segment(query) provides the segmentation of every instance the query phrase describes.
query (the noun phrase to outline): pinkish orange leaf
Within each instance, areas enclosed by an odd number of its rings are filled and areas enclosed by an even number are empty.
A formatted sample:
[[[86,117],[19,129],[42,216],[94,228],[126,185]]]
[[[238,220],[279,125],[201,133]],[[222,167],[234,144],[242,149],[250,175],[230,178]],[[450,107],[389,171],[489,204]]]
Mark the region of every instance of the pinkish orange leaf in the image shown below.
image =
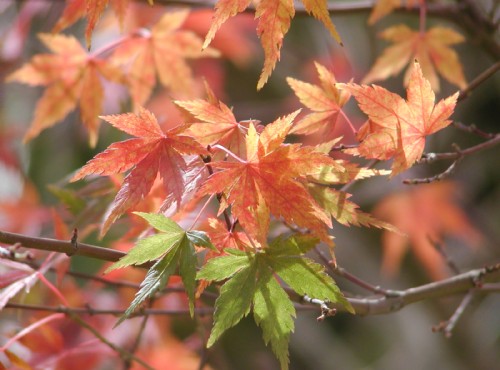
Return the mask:
[[[35,55],[32,60],[10,75],[7,81],[16,81],[32,85],[39,85],[48,86],[37,104],[31,126],[25,136],[25,140],[29,140],[35,137],[43,130],[54,125],[63,119],[79,105],[81,118],[89,133],[90,146],[95,146],[99,124],[98,116],[102,109],[103,93],[100,76],[115,82],[123,82],[122,72],[107,61],[89,55],[73,36],[41,34],[39,39],[55,54],[45,54]]]
[[[344,88],[351,92],[356,99],[361,110],[368,115],[369,119],[374,123],[374,131],[363,140],[358,148],[346,150],[347,153],[361,155],[367,158],[374,158],[384,160],[394,157],[394,162],[392,166],[392,177],[412,166],[421,156],[424,149],[426,136],[430,135],[448,126],[451,122],[448,117],[453,113],[458,95],[457,93],[435,104],[435,95],[431,88],[430,83],[423,76],[419,64],[415,62],[407,90],[407,97],[406,101],[398,95],[376,85],[371,86],[351,84],[341,84]]]
[[[330,140],[333,129],[337,121],[340,110],[346,103],[351,95],[346,91],[340,91],[336,86],[336,80],[334,74],[319,63],[315,63],[320,81],[320,85],[314,85],[291,78],[287,78],[288,83],[302,103],[314,112],[305,117],[292,128],[291,132],[298,134],[311,134],[317,132],[322,132],[328,130],[324,137],[324,141]]]
[[[191,94],[194,83],[191,70],[187,63],[187,59],[195,59],[205,57],[219,57],[219,52],[211,48],[202,51],[202,40],[192,32],[179,29],[189,14],[189,10],[179,10],[174,12],[168,12],[153,26],[150,32],[144,29],[133,35],[118,46],[111,59],[118,64],[131,65],[128,74],[132,99],[135,106],[142,106],[149,98],[156,83],[157,74],[162,85],[169,88],[173,91],[187,94]]]
[[[405,233],[408,237],[388,232],[384,232],[382,241],[384,250],[382,270],[390,276],[395,276],[398,272],[404,255],[409,245],[418,261],[432,278],[436,280],[443,278],[447,275],[446,262],[436,249],[433,243],[441,243],[444,237],[458,237],[474,247],[480,244],[482,237],[479,231],[472,225],[465,212],[459,206],[455,200],[458,193],[457,185],[451,182],[441,182],[416,187],[404,192],[390,195],[381,201],[375,208],[373,212],[376,216],[391,223]]]
[[[380,34],[381,38],[393,42],[393,46],[388,47],[377,60],[362,82],[367,83],[386,79],[391,76],[398,74],[412,59],[416,59],[420,64],[424,75],[430,82],[433,89],[439,91],[440,86],[436,71],[449,82],[463,89],[467,84],[457,53],[448,46],[464,42],[463,36],[450,28],[442,27],[433,27],[424,34],[414,31],[405,25],[397,25],[387,29]],[[408,83],[412,65],[411,63],[405,75],[405,82]]]

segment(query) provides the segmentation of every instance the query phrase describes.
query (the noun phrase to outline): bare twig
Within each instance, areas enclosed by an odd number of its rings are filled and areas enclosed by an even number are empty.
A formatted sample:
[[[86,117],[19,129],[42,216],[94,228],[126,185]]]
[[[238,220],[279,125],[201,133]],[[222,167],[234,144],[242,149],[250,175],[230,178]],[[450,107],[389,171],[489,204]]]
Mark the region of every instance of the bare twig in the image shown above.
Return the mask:
[[[446,262],[451,271],[455,274],[459,274],[461,272],[457,265],[454,262],[445,251],[441,243],[437,242],[433,240],[428,236],[427,238],[428,240],[434,247],[443,258]]]
[[[466,132],[475,134],[485,139],[490,139],[494,138],[496,134],[492,133],[488,133],[481,130],[477,128],[477,126],[473,124],[469,125],[466,125],[462,123],[458,122],[453,122],[453,126],[461,130]]]
[[[433,332],[439,332],[437,331],[443,332],[446,338],[450,338],[452,336],[452,332],[456,325],[468,306],[470,305],[475,294],[475,289],[471,289],[463,298],[460,304],[448,321],[442,322],[438,325],[432,328]]]
[[[438,174],[431,177],[423,178],[408,179],[402,180],[403,184],[410,185],[426,184],[443,180],[450,176],[455,171],[458,164],[463,158],[463,156],[457,158],[446,170],[441,173]]]
[[[423,154],[421,158],[418,161],[419,164],[432,163],[438,160],[453,159],[457,159],[463,156],[466,156],[495,146],[500,144],[500,134],[496,134],[493,138],[482,143],[459,151],[460,152],[436,153],[429,153]]]
[[[15,303],[10,302],[6,304],[5,308],[35,311],[40,311],[60,313],[68,314],[72,313],[77,314],[122,316],[126,310],[124,309],[95,309],[89,306],[81,307],[76,307],[54,306],[29,304]],[[137,311],[130,315],[130,318],[155,315],[156,316],[160,315],[175,316],[186,316],[190,315],[189,309],[156,309],[146,308]],[[212,314],[214,310],[212,307],[203,307],[201,308],[195,308],[195,313],[201,316]]]
[[[395,291],[389,290],[384,289],[379,286],[375,286],[352,274],[345,269],[339,266],[329,259],[322,250],[317,247],[315,249],[316,252],[333,274],[344,278],[354,284],[372,293],[377,294],[383,295],[389,297],[396,296],[399,294]]]
[[[129,351],[131,354],[135,354],[135,353],[139,347],[142,336],[146,327],[147,322],[150,316],[146,314],[142,319],[141,322],[138,332],[135,337],[135,340],[132,346]],[[132,364],[132,360],[133,359],[129,358],[124,360],[124,370],[128,370],[131,368]],[[149,301],[149,307],[151,307],[154,301],[153,297]]]
[[[494,75],[499,69],[500,71],[500,62],[497,62],[484,71],[478,76],[470,83],[468,85],[465,89],[461,90],[458,98],[457,101],[460,101],[464,99],[470,95],[472,91],[485,81],[490,77]]]
[[[86,329],[92,333],[95,337],[114,351],[119,354],[119,356],[125,360],[134,361],[141,365],[145,368],[149,370],[155,370],[141,359],[129,352],[109,341],[90,325],[83,320],[76,314],[70,311],[66,313],[70,318],[82,327]]]

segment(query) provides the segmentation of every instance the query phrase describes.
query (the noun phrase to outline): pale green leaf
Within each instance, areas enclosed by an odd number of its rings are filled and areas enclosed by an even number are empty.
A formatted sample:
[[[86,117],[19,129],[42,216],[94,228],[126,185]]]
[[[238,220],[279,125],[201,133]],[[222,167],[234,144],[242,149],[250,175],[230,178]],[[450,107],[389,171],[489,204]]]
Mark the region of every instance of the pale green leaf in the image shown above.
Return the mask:
[[[241,256],[223,256],[211,259],[204,265],[197,275],[197,279],[200,280],[202,279],[210,281],[219,281],[224,280],[229,278],[243,268],[249,266],[252,260],[245,254]]]
[[[354,313],[352,306],[344,297],[340,290],[335,283],[333,279],[324,272],[324,267],[305,257],[282,256],[275,258],[270,258],[269,263],[277,274],[296,292],[301,295],[307,295],[314,298],[340,304],[344,306],[349,312]]]
[[[160,231],[167,233],[183,233],[184,231],[177,223],[161,214],[151,213],[137,212],[133,213],[141,217],[147,221],[151,226]]]
[[[274,278],[271,271],[266,266],[265,269],[259,269],[260,275],[254,297],[253,303],[254,305],[253,310],[255,321],[262,329],[263,333],[263,337],[266,345],[270,342],[271,346],[281,365],[281,370],[287,370],[289,362],[288,355],[288,346],[290,335],[294,329],[294,325],[295,309],[290,299],[284,290]]]
[[[195,276],[196,278],[196,264],[197,260],[194,247],[190,240],[186,237],[181,241],[179,249],[180,251],[180,263],[179,270],[187,295],[189,299],[189,306],[191,317],[194,313],[194,305],[196,285]]]
[[[157,291],[165,285],[169,278],[175,271],[179,257],[179,253],[175,252],[166,255],[152,266],[149,270],[141,284],[139,290],[136,294],[134,299],[123,315],[115,325],[115,327],[117,326],[131,315],[139,306],[143,302],[150,297]]]
[[[158,258],[179,245],[185,234],[183,233],[178,233],[170,234],[164,233],[158,234],[139,240],[134,247],[134,248],[129,251],[127,255],[122,258],[107,269],[104,273],[107,273],[118,268],[133,265],[138,265]]]
[[[211,242],[208,236],[205,232],[193,230],[194,231],[187,231],[186,234],[191,243],[197,246],[201,246],[217,251],[217,249]]]
[[[300,234],[296,234],[285,239],[278,237],[270,244],[267,254],[271,256],[292,255],[301,255],[307,252],[315,247],[319,243],[319,239],[311,235]]]
[[[235,325],[245,316],[249,313],[256,287],[256,264],[254,263],[242,269],[221,287],[220,294],[215,304],[214,324],[206,347],[211,347],[220,336],[228,329]]]

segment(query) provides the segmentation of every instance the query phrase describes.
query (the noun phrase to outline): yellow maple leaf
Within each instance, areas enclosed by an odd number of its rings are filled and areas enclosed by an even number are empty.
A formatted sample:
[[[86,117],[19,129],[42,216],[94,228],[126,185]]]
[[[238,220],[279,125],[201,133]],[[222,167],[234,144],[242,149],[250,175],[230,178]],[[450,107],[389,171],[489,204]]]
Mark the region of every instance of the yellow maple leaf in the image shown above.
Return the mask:
[[[430,82],[433,90],[439,91],[440,85],[437,73],[449,82],[463,89],[467,84],[458,54],[448,46],[464,42],[464,37],[452,29],[445,27],[434,27],[423,34],[402,24],[388,28],[380,34],[380,38],[393,42],[393,45],[385,49],[363,80],[364,84],[386,79],[397,74],[410,62],[410,65],[405,74],[405,84],[408,83],[412,65],[411,60],[416,59],[420,64],[424,75]]]

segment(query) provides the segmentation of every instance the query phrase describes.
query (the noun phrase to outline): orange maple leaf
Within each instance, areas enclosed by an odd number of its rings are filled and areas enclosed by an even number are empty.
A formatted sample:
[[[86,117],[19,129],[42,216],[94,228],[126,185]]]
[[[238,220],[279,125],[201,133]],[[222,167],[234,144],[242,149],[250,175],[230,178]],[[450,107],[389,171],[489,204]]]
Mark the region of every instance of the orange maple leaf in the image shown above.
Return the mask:
[[[384,160],[394,157],[391,177],[396,175],[412,166],[416,160],[420,158],[424,150],[426,137],[448,126],[452,122],[448,118],[453,113],[459,92],[435,104],[435,95],[431,88],[429,81],[423,77],[419,64],[415,62],[407,90],[407,100],[377,85],[338,84],[343,88],[351,92],[356,99],[361,110],[368,115],[372,130],[361,143],[359,148],[344,150],[348,153],[376,159]]]
[[[259,1],[256,6],[255,18],[259,19],[257,29],[257,33],[261,40],[265,55],[264,66],[257,85],[258,90],[264,86],[274,69],[277,62],[280,58],[280,51],[285,34],[289,31],[291,20],[295,14],[295,10],[293,0],[267,0],[265,1]],[[215,6],[215,12],[212,25],[207,34],[203,47],[205,48],[210,44],[218,30],[226,20],[245,10],[250,4],[251,0],[219,0]],[[340,37],[335,27],[330,18],[326,0],[301,0],[307,12],[322,22],[336,40],[341,43]]]
[[[302,147],[298,144],[283,144],[285,138],[290,130],[297,111],[266,126],[259,136],[253,124],[249,125],[246,141],[246,158],[228,162],[212,162],[211,167],[221,170],[209,177],[200,189],[199,195],[216,194],[223,193],[227,200],[221,204],[220,212],[232,204],[232,213],[247,232],[261,244],[265,245],[271,213],[277,217],[283,217],[285,221],[309,229],[326,242],[332,244],[326,228],[331,226],[331,219],[309,193],[305,185],[308,175],[315,172],[317,168],[326,165],[335,165],[334,160],[310,147]]]
[[[45,54],[35,55],[30,62],[8,76],[8,81],[16,81],[32,85],[48,86],[37,104],[31,126],[24,139],[29,140],[35,137],[43,130],[54,125],[68,115],[79,104],[81,118],[89,133],[89,140],[92,147],[96,145],[99,122],[98,116],[101,112],[104,93],[100,79],[100,75],[111,81],[118,82],[123,82],[123,76],[120,70],[107,61],[88,54],[73,36],[41,34],[39,39],[55,54]]]
[[[391,13],[396,9],[402,6],[402,0],[377,0],[375,5],[373,8],[368,20],[368,24],[372,25],[377,22],[382,18]],[[406,8],[409,9],[414,6],[415,6],[418,0],[406,0]]]
[[[302,103],[307,107],[313,111],[296,124],[292,129],[290,133],[301,134],[310,134],[323,131],[328,128],[328,133],[323,137],[324,141],[330,140],[335,125],[342,107],[346,104],[350,97],[350,93],[346,90],[340,91],[336,85],[337,82],[333,73],[320,64],[315,62],[316,67],[320,82],[320,85],[314,85],[291,78],[287,78],[288,83]]]
[[[85,16],[87,17],[87,24],[85,32],[86,45],[90,48],[91,42],[91,36],[96,24],[110,1],[113,9],[121,25],[122,23],[130,0],[68,0],[65,8],[61,16],[53,29],[53,32],[57,33],[70,26]]]
[[[246,152],[246,144],[245,135],[251,121],[238,122],[235,117],[231,109],[217,98],[207,85],[206,87],[208,96],[207,100],[175,101],[176,104],[186,110],[201,122],[192,122],[187,132],[199,141],[202,145],[213,145],[218,144],[223,146],[238,156],[243,157]]]
[[[408,235],[407,237],[389,232],[384,232],[382,241],[384,249],[382,269],[388,276],[395,276],[398,272],[404,255],[410,245],[415,256],[432,278],[437,280],[443,278],[447,275],[446,262],[432,243],[441,243],[443,238],[447,236],[457,237],[465,241],[472,246],[479,246],[482,237],[478,230],[471,224],[463,210],[457,205],[455,199],[458,192],[457,185],[451,182],[443,182],[418,186],[407,191],[391,195],[382,200],[375,208],[373,212],[376,216],[393,224]]]
[[[189,171],[187,163],[182,155],[208,154],[205,148],[192,138],[181,134],[187,128],[183,125],[163,133],[153,114],[140,107],[138,115],[131,113],[100,117],[115,127],[135,137],[128,140],[111,144],[105,151],[98,154],[76,173],[70,181],[76,181],[90,174],[109,175],[123,172],[132,169],[126,177],[119,191],[107,212],[101,231],[101,235],[105,234],[113,222],[127,210],[135,205],[149,193],[158,173],[162,179],[164,188],[167,195],[172,195],[174,201],[179,206],[186,187],[185,173]]]
[[[422,34],[418,31],[414,31],[405,25],[397,25],[387,29],[380,34],[381,38],[394,42],[393,46],[388,47],[377,60],[361,83],[368,83],[386,79],[390,76],[396,75],[413,59],[417,59],[422,68],[424,75],[430,82],[433,89],[439,92],[440,84],[435,70],[449,82],[463,89],[467,84],[458,55],[450,46],[464,41],[463,36],[450,28],[442,27],[434,27]],[[411,64],[405,75],[405,82],[407,83],[411,74]]]
[[[116,63],[131,66],[128,73],[131,95],[135,106],[142,106],[149,98],[156,83],[156,73],[162,85],[169,87],[172,91],[191,94],[194,83],[191,70],[185,59],[192,59],[206,57],[219,57],[219,51],[209,48],[202,51],[202,41],[194,32],[179,30],[189,13],[187,9],[173,12],[167,12],[150,30],[142,29],[120,44],[116,49],[111,58]]]

